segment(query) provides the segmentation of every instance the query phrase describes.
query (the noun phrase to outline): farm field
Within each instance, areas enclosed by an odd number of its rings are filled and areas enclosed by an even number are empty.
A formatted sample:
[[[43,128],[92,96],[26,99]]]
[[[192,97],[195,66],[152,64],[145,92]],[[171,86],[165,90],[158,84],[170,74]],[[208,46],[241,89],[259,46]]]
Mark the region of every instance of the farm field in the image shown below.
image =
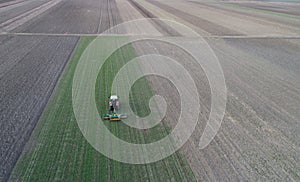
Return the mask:
[[[231,1],[180,1],[132,0],[6,0],[0,2],[0,124],[1,128],[0,143],[0,181],[51,181],[55,180],[74,181],[142,181],[198,181],[277,180],[300,181],[300,130],[299,126],[300,116],[300,4],[295,2]],[[212,100],[210,86],[204,69],[194,63],[192,58],[185,51],[162,42],[153,40],[134,42],[116,51],[107,61],[98,76],[95,88],[95,98],[100,115],[105,113],[112,80],[121,67],[130,60],[138,56],[157,54],[173,58],[187,70],[195,82],[199,95],[201,110],[196,128],[192,135],[182,148],[172,155],[156,163],[134,165],[115,161],[104,156],[94,149],[83,136],[77,124],[72,105],[72,82],[77,63],[84,50],[97,35],[123,22],[132,21],[136,22],[115,31],[108,31],[107,40],[133,39],[141,35],[185,42],[197,41],[199,37],[191,37],[161,21],[148,19],[141,24],[137,20],[143,18],[160,18],[178,22],[187,26],[202,36],[209,45],[218,59],[223,70],[227,91],[226,111],[221,127],[212,141],[205,149],[199,149],[199,139],[207,123]],[[165,137],[176,126],[181,107],[179,95],[172,82],[153,74],[137,81],[130,92],[130,106],[137,115],[144,116],[149,114],[148,100],[155,94],[163,96],[167,103],[167,112],[162,122],[153,128],[139,131],[122,123],[105,122],[105,126],[117,137],[133,143],[149,143]],[[146,72],[157,67],[153,63],[141,62],[135,71]],[[197,51],[200,47],[190,47],[191,50]],[[161,65],[161,70],[167,70],[166,65]],[[128,87],[124,81],[122,87]]]
[[[74,55],[65,73],[64,77],[58,86],[58,91],[49,105],[50,106],[45,113],[37,127],[38,130],[32,134],[39,139],[31,142],[36,143],[35,150],[25,149],[23,161],[18,164],[16,170],[11,179],[14,181],[19,179],[31,181],[34,180],[42,180],[55,179],[71,181],[76,180],[91,180],[95,179],[116,181],[137,179],[144,180],[165,180],[170,179],[191,181],[194,177],[182,157],[180,153],[174,155],[162,161],[148,165],[132,165],[120,163],[107,158],[93,149],[83,137],[77,125],[72,106],[72,81],[77,62],[83,49],[92,38],[82,38]],[[111,77],[115,70],[117,71],[125,61],[133,56],[133,49],[128,46],[115,53],[99,73],[99,82],[96,87],[97,93],[102,93],[97,95],[96,100],[101,101],[108,99],[104,93],[109,94],[109,88],[113,79],[103,79]],[[114,134],[120,137],[137,143],[151,141],[151,139],[165,134],[165,128],[162,127],[158,128],[146,135],[131,128],[122,123],[115,123],[107,122],[106,125]],[[98,102],[101,114],[107,112],[107,107],[105,102]],[[52,172],[45,174],[51,166],[55,167],[54,171],[60,171],[60,173]],[[138,114],[143,115],[148,110],[144,109],[137,109]],[[136,86],[132,93],[136,95],[140,90],[139,86]],[[140,97],[133,99],[133,105],[136,106],[135,102],[139,103]],[[147,88],[145,81],[140,83],[143,88]],[[149,88],[148,92],[143,93],[151,96],[151,91]],[[145,104],[141,104],[141,108],[145,108]],[[29,163],[26,161],[35,161]],[[114,69],[111,64],[115,65]],[[110,170],[109,174],[106,170]],[[47,165],[44,165],[46,161]]]

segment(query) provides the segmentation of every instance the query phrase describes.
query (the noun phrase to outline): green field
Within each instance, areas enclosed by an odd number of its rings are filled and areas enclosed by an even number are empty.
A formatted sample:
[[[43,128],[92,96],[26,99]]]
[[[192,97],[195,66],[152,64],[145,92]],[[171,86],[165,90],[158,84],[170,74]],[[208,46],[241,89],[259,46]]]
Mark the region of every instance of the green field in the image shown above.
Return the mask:
[[[84,138],[76,122],[72,106],[72,82],[77,63],[86,46],[95,38],[89,37],[82,37],[59,83],[53,96],[32,135],[31,138],[12,173],[10,180],[35,181],[52,181],[56,180],[73,181],[167,181],[179,180],[182,181],[195,181],[195,177],[180,151],[165,159],[151,164],[136,165],[121,163],[108,158],[96,151]],[[110,87],[116,72],[128,61],[136,56],[132,46],[128,45],[118,50],[106,61],[99,74],[96,85],[96,98],[100,115],[106,112],[107,97],[110,93]],[[140,131],[129,127],[121,122],[105,122],[105,125],[118,137],[133,143],[146,143],[154,141],[163,137],[170,131],[169,127],[163,125],[159,125],[147,131]],[[149,115],[148,100],[154,94],[147,80],[148,79],[142,78],[135,83],[130,92],[130,104],[135,113],[141,116]]]

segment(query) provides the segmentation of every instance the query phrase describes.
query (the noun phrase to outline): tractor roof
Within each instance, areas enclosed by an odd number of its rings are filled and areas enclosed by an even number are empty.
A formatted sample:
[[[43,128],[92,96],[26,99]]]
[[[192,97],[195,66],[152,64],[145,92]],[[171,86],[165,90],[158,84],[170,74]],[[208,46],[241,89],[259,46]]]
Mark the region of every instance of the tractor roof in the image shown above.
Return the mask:
[[[112,95],[111,94],[110,99],[114,100],[118,99],[118,96],[116,95]]]

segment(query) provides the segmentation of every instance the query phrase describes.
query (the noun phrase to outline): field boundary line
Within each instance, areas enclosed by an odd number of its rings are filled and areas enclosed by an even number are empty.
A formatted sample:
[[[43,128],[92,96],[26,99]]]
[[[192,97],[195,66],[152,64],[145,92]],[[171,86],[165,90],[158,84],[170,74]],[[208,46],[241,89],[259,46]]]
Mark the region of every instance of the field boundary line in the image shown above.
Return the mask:
[[[118,37],[139,36],[158,37],[164,37],[177,38],[175,37],[182,38],[197,38],[194,36],[187,37],[185,36],[173,36],[157,35],[153,35],[133,34],[91,34],[73,33],[69,34],[53,33],[24,33],[4,32],[0,32],[0,36],[6,35],[13,36],[50,36],[59,37],[57,36],[66,37],[86,37],[105,36],[120,36]],[[240,39],[245,39],[249,38],[252,39],[256,38],[267,39],[271,38],[278,39],[300,39],[300,35],[229,35],[231,36],[223,35],[225,36],[219,35],[204,35],[199,37],[208,38],[218,38],[231,39],[235,38]]]

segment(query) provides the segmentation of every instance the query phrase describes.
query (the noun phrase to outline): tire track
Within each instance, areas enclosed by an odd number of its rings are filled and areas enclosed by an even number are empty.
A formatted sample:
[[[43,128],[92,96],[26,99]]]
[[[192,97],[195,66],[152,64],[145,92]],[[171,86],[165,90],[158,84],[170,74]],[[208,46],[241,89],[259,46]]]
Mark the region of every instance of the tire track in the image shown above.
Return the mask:
[[[3,2],[5,3],[0,3],[0,8],[1,8],[12,5],[20,3],[26,1],[24,0],[13,0],[15,1]]]
[[[35,17],[36,17],[45,12],[51,8],[55,6],[63,0],[52,0],[42,5],[24,13],[20,15],[10,19],[0,24],[0,28],[1,32],[9,32],[24,24]]]
[[[146,18],[155,19],[150,21],[153,23],[155,27],[156,27],[158,31],[164,35],[175,36],[180,36],[180,33],[179,33],[171,27],[165,23],[161,21],[156,19],[157,17],[149,11],[144,8],[144,7],[139,4],[134,0],[128,0],[129,3],[134,7]]]
[[[104,32],[107,34],[108,33],[114,34],[118,35],[119,32],[110,32],[109,29],[123,22],[122,17],[121,19],[120,13],[115,0],[101,0],[100,3],[101,4],[100,9],[100,14],[98,22],[97,31],[98,35]],[[122,30],[121,31],[122,33]]]

